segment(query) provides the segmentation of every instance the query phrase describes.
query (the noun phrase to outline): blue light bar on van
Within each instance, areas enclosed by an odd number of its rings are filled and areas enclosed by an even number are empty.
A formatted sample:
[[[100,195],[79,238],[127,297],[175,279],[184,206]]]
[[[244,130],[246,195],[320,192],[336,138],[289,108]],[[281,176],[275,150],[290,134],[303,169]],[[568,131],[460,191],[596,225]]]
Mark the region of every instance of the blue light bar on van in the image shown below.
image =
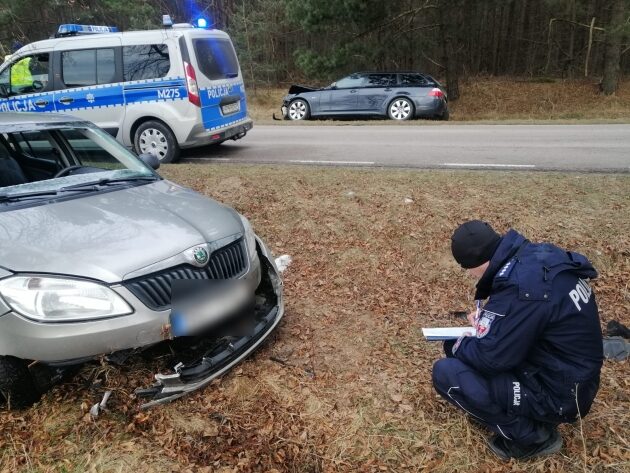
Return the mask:
[[[64,24],[61,24],[58,30],[57,35],[61,36],[89,34],[108,33],[118,32],[118,27],[95,25]]]
[[[194,25],[198,28],[207,28],[208,26],[208,22],[206,18],[200,17],[194,21]]]

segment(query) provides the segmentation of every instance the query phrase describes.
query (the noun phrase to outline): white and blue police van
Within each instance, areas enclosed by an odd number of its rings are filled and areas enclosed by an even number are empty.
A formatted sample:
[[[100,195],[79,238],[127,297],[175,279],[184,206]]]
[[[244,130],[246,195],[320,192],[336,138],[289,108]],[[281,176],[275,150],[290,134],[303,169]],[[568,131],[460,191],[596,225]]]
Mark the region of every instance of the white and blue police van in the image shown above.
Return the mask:
[[[253,125],[248,115],[245,90],[238,59],[229,35],[222,31],[207,28],[203,19],[194,25],[188,23],[174,24],[166,14],[163,29],[140,31],[119,32],[116,27],[72,24],[61,25],[54,38],[29,44],[18,50],[0,68],[0,112],[23,112],[66,113],[92,121],[139,154],[153,153],[164,163],[178,160],[180,149],[201,146],[244,137]]]

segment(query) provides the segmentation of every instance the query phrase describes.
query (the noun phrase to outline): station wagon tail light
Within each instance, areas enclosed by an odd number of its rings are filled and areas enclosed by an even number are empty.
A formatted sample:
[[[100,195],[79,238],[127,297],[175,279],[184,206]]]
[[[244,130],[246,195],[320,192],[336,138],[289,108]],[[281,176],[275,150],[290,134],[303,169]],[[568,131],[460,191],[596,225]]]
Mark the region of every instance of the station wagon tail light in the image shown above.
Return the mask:
[[[186,84],[188,95],[189,101],[193,104],[199,107],[201,106],[198,84],[197,85],[196,74],[194,68],[190,63],[184,61],[184,65],[186,80]]]
[[[438,98],[444,98],[445,96],[444,92],[439,88],[433,88],[428,94],[428,96],[430,96]]]

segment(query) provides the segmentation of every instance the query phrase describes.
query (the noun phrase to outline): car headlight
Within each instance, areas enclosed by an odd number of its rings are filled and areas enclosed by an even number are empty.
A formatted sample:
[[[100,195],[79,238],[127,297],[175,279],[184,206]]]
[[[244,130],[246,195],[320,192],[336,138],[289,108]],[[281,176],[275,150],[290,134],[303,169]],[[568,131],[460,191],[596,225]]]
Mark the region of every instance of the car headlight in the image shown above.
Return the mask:
[[[28,276],[15,276],[0,280],[0,294],[13,310],[26,317],[45,322],[62,322],[97,319],[131,314],[133,310],[123,298],[106,286],[88,281],[48,277]]]
[[[248,219],[239,213],[239,215],[244,228],[244,232],[249,259],[253,259],[256,254],[256,240],[254,232],[250,223]]]

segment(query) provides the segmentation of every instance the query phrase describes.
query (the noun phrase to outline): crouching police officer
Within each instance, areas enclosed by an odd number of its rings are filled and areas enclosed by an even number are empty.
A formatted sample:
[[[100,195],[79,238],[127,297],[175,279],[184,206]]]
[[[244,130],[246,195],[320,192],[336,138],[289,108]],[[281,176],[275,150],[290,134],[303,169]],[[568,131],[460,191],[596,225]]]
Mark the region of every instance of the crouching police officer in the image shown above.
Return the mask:
[[[603,356],[601,328],[594,295],[586,280],[595,278],[597,274],[590,262],[580,254],[564,251],[553,245],[531,243],[513,229],[501,237],[487,223],[477,220],[464,223],[452,235],[452,253],[457,262],[479,280],[476,287],[477,310],[468,316],[477,334],[444,343],[447,357],[436,362],[433,368],[433,382],[437,393],[497,434],[490,441],[490,449],[502,459],[525,459],[555,453],[561,449],[562,440],[556,428],[559,423],[572,422],[588,413],[598,389]]]

